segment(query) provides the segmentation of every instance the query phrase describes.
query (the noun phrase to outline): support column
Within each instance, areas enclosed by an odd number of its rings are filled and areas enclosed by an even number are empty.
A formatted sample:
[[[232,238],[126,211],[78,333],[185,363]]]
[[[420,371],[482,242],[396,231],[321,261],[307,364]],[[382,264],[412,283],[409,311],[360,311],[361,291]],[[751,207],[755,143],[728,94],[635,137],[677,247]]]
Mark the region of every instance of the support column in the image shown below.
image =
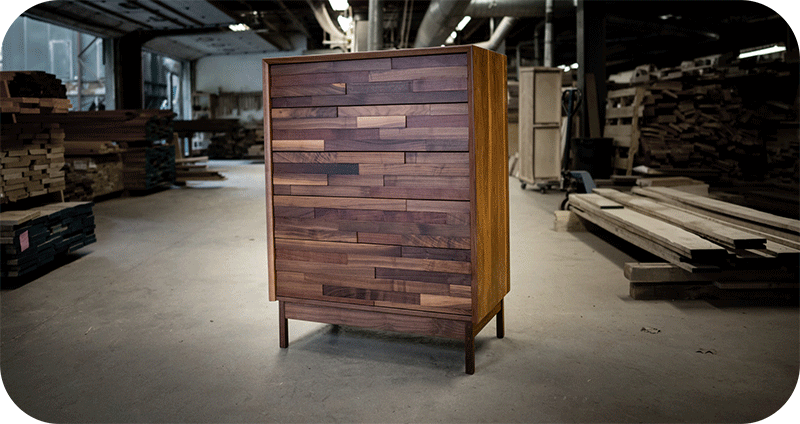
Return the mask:
[[[115,39],[114,40],[114,52],[115,90],[115,97],[116,109],[139,109],[143,108],[143,83],[141,49],[143,44],[146,40],[138,34],[134,32]]]
[[[583,99],[580,114],[580,130],[578,136],[583,137],[590,137],[588,98],[596,97],[594,106],[597,110],[601,133],[605,117],[605,108],[607,92],[606,81],[606,46],[605,11],[604,2],[596,1],[578,0],[576,25],[577,35],[577,62],[579,66],[577,74],[578,88],[583,92]],[[596,96],[587,95],[586,74],[592,74],[595,82]],[[600,137],[602,134],[593,134]]]
[[[381,50],[383,47],[383,0],[369,0],[368,7],[369,20],[368,21],[369,30],[368,37],[368,50],[371,51]]]

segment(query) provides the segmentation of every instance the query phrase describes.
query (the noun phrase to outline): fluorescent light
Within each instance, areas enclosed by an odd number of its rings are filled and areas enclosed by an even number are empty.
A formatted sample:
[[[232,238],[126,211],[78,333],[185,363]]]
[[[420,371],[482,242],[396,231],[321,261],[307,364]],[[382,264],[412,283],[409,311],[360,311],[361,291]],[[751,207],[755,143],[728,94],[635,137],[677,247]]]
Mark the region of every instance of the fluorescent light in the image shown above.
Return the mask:
[[[579,65],[578,63],[572,63],[574,64],[570,65],[570,68],[575,69],[576,69],[580,66]]]
[[[466,25],[470,22],[471,18],[470,16],[465,16],[458,24],[456,27],[456,31],[460,31],[463,30]]]
[[[246,26],[248,25],[241,23],[237,23],[239,24],[230,24],[229,26],[229,30],[237,32],[250,30],[249,26]]]
[[[330,5],[333,10],[336,11],[344,11],[348,10],[349,6],[348,1],[346,0],[329,0]]]
[[[346,32],[350,27],[352,23],[352,17],[346,17],[343,15],[339,15],[341,16],[338,16],[337,20],[341,28]]]
[[[775,46],[768,47],[746,52],[742,52],[738,57],[738,59],[742,59],[757,56],[764,55],[781,52],[785,51],[787,47],[783,46],[773,45]]]
[[[454,43],[457,36],[457,32],[455,31],[453,31],[445,42],[447,44],[452,44]]]

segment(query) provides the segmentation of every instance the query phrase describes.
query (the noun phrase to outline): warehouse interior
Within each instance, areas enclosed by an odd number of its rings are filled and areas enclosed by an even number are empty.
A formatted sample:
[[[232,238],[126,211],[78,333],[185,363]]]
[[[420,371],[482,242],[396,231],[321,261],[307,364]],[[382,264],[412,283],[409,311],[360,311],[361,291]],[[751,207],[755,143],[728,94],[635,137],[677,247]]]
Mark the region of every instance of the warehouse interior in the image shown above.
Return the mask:
[[[0,404],[2,415],[29,422],[487,422],[786,422],[797,409],[796,385],[800,374],[799,288],[800,238],[800,93],[797,39],[781,9],[747,1],[334,0],[56,0],[23,7],[9,19],[0,57],[2,276],[0,291],[0,374],[7,395]],[[488,50],[504,55],[503,114],[478,109],[470,99],[470,138],[484,116],[501,117],[504,142],[502,193],[487,189],[489,205],[507,205],[507,258],[504,266],[511,288],[466,341],[380,327],[290,318],[286,337],[280,324],[287,295],[274,296],[276,228],[286,222],[273,201],[299,187],[280,182],[276,158],[278,134],[291,122],[280,117],[298,97],[274,94],[279,70],[342,58],[416,58],[417,50],[442,46],[441,55]],[[488,198],[475,190],[476,159],[471,156],[467,174],[453,178],[473,188],[471,200]],[[452,200],[459,187],[434,192]],[[444,309],[430,308],[430,317],[446,317]],[[538,108],[556,116],[540,122]],[[439,253],[470,249],[450,246]]]

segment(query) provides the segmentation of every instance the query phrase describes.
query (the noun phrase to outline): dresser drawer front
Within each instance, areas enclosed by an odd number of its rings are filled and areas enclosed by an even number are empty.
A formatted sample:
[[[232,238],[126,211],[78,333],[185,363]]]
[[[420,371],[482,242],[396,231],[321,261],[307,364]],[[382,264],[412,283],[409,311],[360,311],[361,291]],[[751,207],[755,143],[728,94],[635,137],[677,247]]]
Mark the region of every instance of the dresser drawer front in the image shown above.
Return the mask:
[[[277,296],[470,315],[472,308],[472,282],[470,214],[471,184],[469,149],[470,132],[466,53],[425,56],[280,64],[270,66],[270,134],[276,291]]]

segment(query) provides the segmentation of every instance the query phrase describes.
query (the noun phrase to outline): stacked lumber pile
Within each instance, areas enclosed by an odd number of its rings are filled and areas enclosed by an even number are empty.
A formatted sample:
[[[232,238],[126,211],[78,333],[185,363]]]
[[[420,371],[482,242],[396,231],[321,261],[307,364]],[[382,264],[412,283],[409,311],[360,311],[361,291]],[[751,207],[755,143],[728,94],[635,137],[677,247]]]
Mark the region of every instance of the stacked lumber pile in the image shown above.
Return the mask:
[[[631,136],[631,129],[620,134],[621,128],[606,128],[607,136],[615,139],[615,144],[625,143],[633,146],[634,166],[641,165],[658,170],[661,174],[691,176],[709,181],[720,179],[725,182],[770,180],[780,184],[796,184],[800,174],[797,158],[800,149],[796,92],[781,91],[785,84],[796,80],[797,70],[790,64],[775,63],[744,69],[722,63],[717,55],[684,62],[680,67],[658,70],[651,65],[639,68],[629,84],[615,84],[609,88],[609,100],[616,93],[635,89],[644,90],[640,119],[634,121],[637,132],[631,140],[622,140],[626,136]],[[609,108],[610,116],[623,110]]]
[[[239,127],[233,131],[215,134],[211,138],[211,142],[207,151],[209,158],[214,159],[241,159],[249,156],[250,148],[255,145],[264,143],[263,129],[263,125],[249,125]]]
[[[64,174],[64,131],[58,123],[47,122],[47,118],[65,115],[70,106],[70,101],[64,98],[48,97],[20,97],[33,95],[46,96],[65,95],[65,90],[53,88],[61,83],[54,76],[40,72],[23,73],[17,72],[0,72],[0,174],[0,203],[16,202],[24,199],[62,191],[65,187]]]
[[[798,288],[798,265],[800,261],[800,221],[774,215],[668,187],[634,187],[632,195],[611,189],[596,189],[590,194],[574,194],[569,197],[570,210],[580,217],[657,256],[669,263],[672,277],[657,282],[652,279],[665,278],[663,273],[644,282],[640,277],[631,281],[631,295],[635,298],[649,298],[657,291],[656,284],[676,284],[704,282],[725,289],[753,289]]]
[[[59,116],[51,116],[29,117],[26,121],[52,122],[60,124],[66,134],[65,139],[67,149],[71,154],[73,149],[89,149],[100,150],[116,145],[123,147],[145,147],[164,140],[171,140],[173,132],[172,120],[175,115],[171,110],[117,110],[74,112]],[[75,151],[75,155],[83,152]]]
[[[64,193],[65,199],[69,201],[84,201],[91,200],[104,195],[124,190],[123,177],[123,166],[121,154],[108,154],[89,157],[66,157],[66,187]]]
[[[23,276],[54,260],[59,256],[73,251],[96,241],[94,219],[91,202],[70,202],[50,204],[26,210],[0,212],[0,247],[2,251],[2,264],[0,274],[2,278]]]
[[[131,148],[122,153],[123,165],[123,183],[126,190],[137,191],[148,191],[158,188],[169,188],[175,181],[175,148],[170,145],[159,145],[159,146]]]
[[[56,99],[66,99],[66,89],[61,80],[50,74],[40,71],[5,71],[0,73],[0,97],[18,97],[33,98]],[[68,104],[67,109],[71,108]]]
[[[725,87],[717,83],[707,83],[684,88],[680,81],[652,82],[645,97],[643,117],[640,127],[640,148],[643,164],[663,170],[678,169],[702,169],[714,171],[733,179],[756,178],[764,174],[763,142],[759,139],[757,130],[748,123],[753,114],[744,107],[735,87]]]
[[[264,152],[265,154],[264,145],[262,144],[254,144],[249,147],[247,153],[247,157],[250,158],[257,159],[255,158],[262,159],[264,158]]]
[[[226,180],[226,178],[217,171],[209,170],[207,162],[209,158],[206,156],[201,157],[181,158],[175,159],[176,165],[176,175],[175,182],[180,184],[189,181],[217,181]]]

